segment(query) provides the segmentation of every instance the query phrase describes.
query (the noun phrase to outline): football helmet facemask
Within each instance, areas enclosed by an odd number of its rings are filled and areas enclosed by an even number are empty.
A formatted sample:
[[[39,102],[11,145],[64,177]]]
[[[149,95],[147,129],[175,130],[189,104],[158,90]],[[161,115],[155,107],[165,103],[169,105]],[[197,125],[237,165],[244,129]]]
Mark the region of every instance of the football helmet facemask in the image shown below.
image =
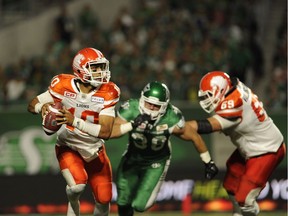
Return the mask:
[[[89,83],[93,86],[96,87],[104,83],[108,83],[110,81],[111,75],[110,71],[109,70],[109,62],[99,50],[92,48],[84,48],[77,53],[74,58],[73,61],[72,65],[74,73],[83,83]],[[100,67],[102,69],[96,69]]]
[[[143,88],[139,102],[139,107],[141,114],[145,113],[151,116],[151,120],[155,120],[164,115],[166,111],[170,98],[170,93],[167,86],[164,84],[156,81],[148,83],[144,88]],[[160,106],[160,109],[156,111],[157,110],[151,110],[145,107],[145,102]]]
[[[232,86],[231,81],[229,75],[224,72],[218,71],[212,71],[203,76],[200,82],[200,88],[199,86],[198,96],[200,100],[200,104],[203,109],[208,113],[210,113],[216,109],[220,102],[224,99],[226,94]]]

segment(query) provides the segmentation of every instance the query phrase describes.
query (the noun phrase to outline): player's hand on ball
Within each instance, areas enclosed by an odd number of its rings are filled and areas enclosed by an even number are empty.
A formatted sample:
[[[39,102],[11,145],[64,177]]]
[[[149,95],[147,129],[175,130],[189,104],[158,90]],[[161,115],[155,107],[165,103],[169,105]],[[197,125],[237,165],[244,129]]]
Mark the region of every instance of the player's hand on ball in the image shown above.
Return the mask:
[[[42,127],[45,133],[48,135],[54,134],[56,132],[60,129],[61,125],[58,125],[57,120],[57,114],[58,114],[61,112],[58,110],[62,109],[62,103],[60,102],[56,102],[54,103],[48,103],[44,104],[41,111],[42,111]]]
[[[59,125],[65,124],[69,125],[72,125],[74,120],[74,115],[68,110],[64,107],[58,111],[61,112],[57,114],[57,118],[56,118],[58,126]]]
[[[47,103],[43,105],[41,109],[41,113],[42,117],[43,117],[51,111],[50,108],[54,103],[52,101],[51,103]]]

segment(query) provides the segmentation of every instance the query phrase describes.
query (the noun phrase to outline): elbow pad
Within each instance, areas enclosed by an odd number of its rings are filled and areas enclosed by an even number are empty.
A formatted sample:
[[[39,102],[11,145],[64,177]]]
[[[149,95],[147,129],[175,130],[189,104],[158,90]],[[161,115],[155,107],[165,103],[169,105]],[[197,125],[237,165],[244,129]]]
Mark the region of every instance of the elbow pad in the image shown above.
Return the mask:
[[[208,134],[212,132],[213,132],[213,130],[212,126],[208,120],[206,119],[204,120],[196,120],[197,124],[198,124],[198,128],[197,132],[200,134]]]

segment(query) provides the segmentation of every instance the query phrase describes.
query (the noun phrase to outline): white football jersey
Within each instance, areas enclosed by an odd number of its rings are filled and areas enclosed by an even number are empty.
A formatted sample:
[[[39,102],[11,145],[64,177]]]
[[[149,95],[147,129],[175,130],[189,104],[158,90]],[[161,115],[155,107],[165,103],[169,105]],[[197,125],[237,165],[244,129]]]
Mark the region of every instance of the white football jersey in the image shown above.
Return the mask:
[[[229,136],[234,145],[239,149],[243,157],[248,158],[270,152],[276,152],[283,141],[283,136],[273,121],[267,114],[257,96],[245,85],[241,82],[239,82],[235,90],[228,94],[222,102],[218,106],[215,111],[216,115],[213,116],[222,124],[223,118],[230,120],[241,118],[241,122],[240,123],[228,128],[223,128],[223,132],[228,136]]]
[[[116,84],[110,82],[106,84],[102,84],[100,87],[87,94],[81,93],[76,83],[76,78],[74,75],[64,74],[60,74],[53,78],[49,87],[49,92],[56,100],[60,100],[65,107],[75,116],[84,120],[85,121],[98,124],[100,115],[106,115],[115,117],[115,104],[119,101],[120,91]],[[63,125],[57,133],[57,145],[65,145],[79,152],[83,158],[89,160],[89,158],[93,157],[100,147],[104,144],[104,140],[97,137],[94,137],[72,126]]]

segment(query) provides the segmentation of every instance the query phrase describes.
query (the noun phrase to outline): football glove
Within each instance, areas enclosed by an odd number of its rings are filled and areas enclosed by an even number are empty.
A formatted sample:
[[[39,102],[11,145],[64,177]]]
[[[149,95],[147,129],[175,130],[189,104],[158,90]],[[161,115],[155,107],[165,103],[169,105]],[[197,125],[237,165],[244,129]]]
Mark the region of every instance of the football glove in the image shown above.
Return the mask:
[[[134,128],[136,128],[141,125],[141,128],[146,129],[149,124],[149,123],[151,120],[151,116],[147,114],[140,114],[132,121],[131,121],[133,129]]]
[[[217,174],[218,173],[218,169],[213,160],[211,160],[207,163],[203,163],[205,164],[205,178],[209,180],[213,179]]]

